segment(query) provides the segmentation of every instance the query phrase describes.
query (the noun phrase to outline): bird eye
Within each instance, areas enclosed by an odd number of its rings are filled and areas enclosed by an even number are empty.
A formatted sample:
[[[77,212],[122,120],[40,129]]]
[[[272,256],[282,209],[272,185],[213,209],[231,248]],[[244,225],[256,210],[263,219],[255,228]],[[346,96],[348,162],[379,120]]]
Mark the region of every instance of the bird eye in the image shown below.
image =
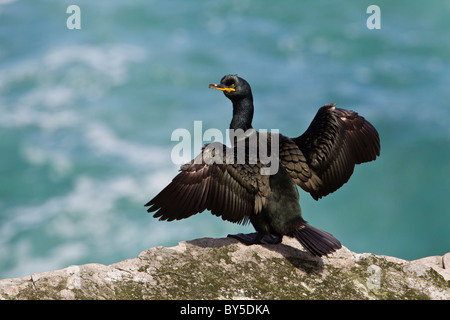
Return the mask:
[[[234,80],[232,79],[226,79],[224,83],[224,85],[228,86],[226,87],[232,87],[230,86],[234,85]]]
[[[231,79],[229,79],[229,80],[225,82],[225,85],[228,87],[235,88],[235,82]]]

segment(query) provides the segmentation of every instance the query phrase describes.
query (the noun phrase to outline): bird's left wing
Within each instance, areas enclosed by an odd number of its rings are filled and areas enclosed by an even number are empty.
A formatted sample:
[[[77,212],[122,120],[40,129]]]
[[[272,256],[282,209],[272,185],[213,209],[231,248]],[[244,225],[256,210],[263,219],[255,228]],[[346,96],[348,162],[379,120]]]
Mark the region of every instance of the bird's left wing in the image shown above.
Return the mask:
[[[348,181],[353,172],[355,165],[365,162],[375,160],[380,153],[380,141],[378,133],[371,123],[357,113],[353,111],[338,108],[333,104],[329,104],[320,108],[312,122],[304,134],[296,138],[292,139],[305,157],[309,168],[322,182],[318,189],[312,190],[308,190],[313,197],[316,200],[336,190]]]
[[[313,193],[320,189],[323,183],[321,179],[312,171],[308,164],[305,156],[302,151],[298,148],[297,144],[291,139],[280,134],[279,147],[279,159],[280,163],[291,177],[295,183],[307,192]]]

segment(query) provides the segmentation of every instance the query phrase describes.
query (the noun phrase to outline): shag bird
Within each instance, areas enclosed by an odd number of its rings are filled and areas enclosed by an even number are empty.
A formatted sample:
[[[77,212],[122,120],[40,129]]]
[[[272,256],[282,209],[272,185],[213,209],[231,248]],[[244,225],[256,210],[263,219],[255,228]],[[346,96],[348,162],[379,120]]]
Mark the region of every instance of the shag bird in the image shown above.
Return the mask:
[[[146,204],[149,212],[155,212],[154,217],[169,221],[187,218],[195,214],[208,210],[213,214],[233,223],[244,223],[251,222],[257,233],[229,235],[248,245],[261,243],[266,244],[280,243],[284,235],[296,238],[309,253],[315,256],[326,255],[340,248],[342,244],[329,233],[311,226],[302,218],[297,185],[310,194],[316,200],[335,191],[348,181],[356,164],[375,160],[380,153],[380,142],[378,132],[367,120],[353,111],[337,108],[335,104],[327,104],[319,109],[311,124],[303,134],[294,138],[289,138],[279,134],[258,132],[252,128],[254,108],[251,88],[247,81],[235,75],[226,75],[221,79],[220,84],[210,84],[209,88],[221,90],[233,104],[233,115],[230,127],[230,137],[234,131],[230,148],[217,141],[204,146],[199,155],[189,162],[181,166],[179,174],[157,195]],[[265,150],[271,150],[271,163],[261,157],[261,142],[265,143]],[[279,170],[262,171],[273,167]]]

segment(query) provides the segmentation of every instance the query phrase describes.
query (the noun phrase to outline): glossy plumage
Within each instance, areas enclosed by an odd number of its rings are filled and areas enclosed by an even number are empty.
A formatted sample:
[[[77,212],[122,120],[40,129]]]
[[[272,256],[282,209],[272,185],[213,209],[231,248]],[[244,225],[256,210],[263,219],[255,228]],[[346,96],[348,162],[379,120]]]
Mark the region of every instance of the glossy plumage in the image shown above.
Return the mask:
[[[249,134],[233,141],[232,148],[216,142],[205,146],[197,157],[180,168],[180,172],[167,187],[145,205],[149,207],[148,212],[155,212],[154,217],[169,221],[186,218],[200,212],[207,210],[225,220],[236,223],[246,223],[250,221],[256,229],[257,234],[232,236],[247,244],[262,243],[278,243],[284,235],[297,238],[307,251],[314,255],[319,256],[330,253],[341,247],[340,242],[328,233],[310,226],[302,217],[296,184],[317,200],[335,191],[348,181],[356,164],[375,160],[380,152],[380,143],[377,131],[369,122],[355,112],[339,108],[331,104],[321,107],[307,130],[299,137],[289,138],[279,134],[263,134],[252,129],[253,99],[250,85],[243,79],[234,75],[229,75],[222,78],[221,83],[209,87],[221,90],[233,102],[233,117],[229,128],[235,130],[241,129]],[[250,142],[252,138],[267,143],[267,151],[275,143],[278,147],[278,158],[271,161],[278,161],[278,170],[270,175],[262,174],[262,169],[269,169],[271,164],[263,161]],[[245,161],[238,161],[238,155],[245,155]]]

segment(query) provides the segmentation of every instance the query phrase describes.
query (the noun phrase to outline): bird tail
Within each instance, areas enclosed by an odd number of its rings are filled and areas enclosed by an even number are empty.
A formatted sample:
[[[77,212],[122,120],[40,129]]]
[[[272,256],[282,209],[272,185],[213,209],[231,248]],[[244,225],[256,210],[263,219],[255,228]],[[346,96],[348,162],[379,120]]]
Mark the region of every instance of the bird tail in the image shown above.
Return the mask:
[[[339,249],[342,247],[341,243],[333,236],[329,233],[318,229],[308,224],[304,224],[293,233],[293,235],[302,245],[308,252],[315,256],[319,256],[326,255]]]

